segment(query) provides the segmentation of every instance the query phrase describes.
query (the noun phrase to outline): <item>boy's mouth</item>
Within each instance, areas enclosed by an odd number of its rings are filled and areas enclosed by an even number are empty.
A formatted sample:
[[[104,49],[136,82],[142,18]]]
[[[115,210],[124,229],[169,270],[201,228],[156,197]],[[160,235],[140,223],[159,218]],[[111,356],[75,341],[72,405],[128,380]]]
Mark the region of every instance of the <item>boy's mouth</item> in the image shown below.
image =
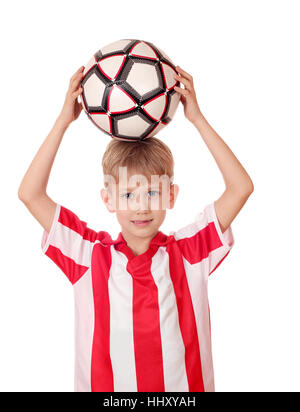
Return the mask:
[[[146,220],[136,220],[130,221],[133,223],[138,226],[145,226],[150,223],[153,219],[150,219]]]

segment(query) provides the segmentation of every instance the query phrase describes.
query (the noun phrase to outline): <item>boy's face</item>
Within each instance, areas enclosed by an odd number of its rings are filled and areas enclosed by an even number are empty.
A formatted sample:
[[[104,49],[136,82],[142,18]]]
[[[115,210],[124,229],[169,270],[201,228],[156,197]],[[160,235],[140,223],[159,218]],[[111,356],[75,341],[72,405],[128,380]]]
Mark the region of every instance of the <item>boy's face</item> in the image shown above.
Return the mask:
[[[118,183],[115,183],[114,179],[106,175],[106,181],[109,182],[109,189],[101,189],[101,196],[109,211],[116,214],[119,223],[122,229],[122,233],[129,238],[152,238],[157,233],[165,218],[167,208],[173,208],[176,200],[179,188],[177,185],[172,184],[168,176],[163,176],[153,175],[148,177],[136,172],[128,172],[126,168],[120,168]]]

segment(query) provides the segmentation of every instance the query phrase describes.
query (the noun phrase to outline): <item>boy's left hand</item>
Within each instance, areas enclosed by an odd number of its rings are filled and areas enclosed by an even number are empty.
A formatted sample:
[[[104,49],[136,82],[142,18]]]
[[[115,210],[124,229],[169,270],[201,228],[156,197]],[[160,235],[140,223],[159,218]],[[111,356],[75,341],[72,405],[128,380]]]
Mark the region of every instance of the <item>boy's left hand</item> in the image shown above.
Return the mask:
[[[193,77],[178,66],[175,67],[179,75],[175,74],[174,78],[184,85],[184,90],[180,87],[175,86],[174,88],[181,96],[181,101],[184,107],[184,113],[186,118],[193,123],[199,118],[203,117],[202,116],[197,100],[193,82]]]

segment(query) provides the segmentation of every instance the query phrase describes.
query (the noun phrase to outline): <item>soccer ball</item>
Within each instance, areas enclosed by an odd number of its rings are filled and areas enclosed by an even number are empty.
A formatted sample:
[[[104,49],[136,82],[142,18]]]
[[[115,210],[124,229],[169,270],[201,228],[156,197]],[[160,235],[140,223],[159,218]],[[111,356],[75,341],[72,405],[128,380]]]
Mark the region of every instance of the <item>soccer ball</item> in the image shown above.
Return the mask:
[[[82,106],[88,117],[99,129],[116,139],[130,141],[143,140],[155,135],[171,121],[179,104],[180,96],[173,88],[180,85],[173,76],[176,72],[174,64],[164,52],[149,42],[139,40],[127,39],[120,40],[100,49],[90,60],[85,67],[81,83],[83,90],[81,97]]]

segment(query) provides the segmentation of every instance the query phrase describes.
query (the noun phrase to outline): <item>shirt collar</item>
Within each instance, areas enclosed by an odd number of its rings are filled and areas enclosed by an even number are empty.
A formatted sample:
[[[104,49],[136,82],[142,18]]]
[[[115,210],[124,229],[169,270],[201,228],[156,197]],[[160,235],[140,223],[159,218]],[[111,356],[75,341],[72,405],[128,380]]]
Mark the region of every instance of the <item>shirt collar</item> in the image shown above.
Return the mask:
[[[150,242],[150,246],[153,245],[164,246],[171,242],[175,240],[173,236],[168,236],[159,230],[155,236],[154,236]],[[101,243],[103,243],[109,245],[126,244],[126,242],[121,232],[119,232],[119,234],[116,240],[112,240],[111,236],[107,233],[105,233],[105,236],[101,239]]]

